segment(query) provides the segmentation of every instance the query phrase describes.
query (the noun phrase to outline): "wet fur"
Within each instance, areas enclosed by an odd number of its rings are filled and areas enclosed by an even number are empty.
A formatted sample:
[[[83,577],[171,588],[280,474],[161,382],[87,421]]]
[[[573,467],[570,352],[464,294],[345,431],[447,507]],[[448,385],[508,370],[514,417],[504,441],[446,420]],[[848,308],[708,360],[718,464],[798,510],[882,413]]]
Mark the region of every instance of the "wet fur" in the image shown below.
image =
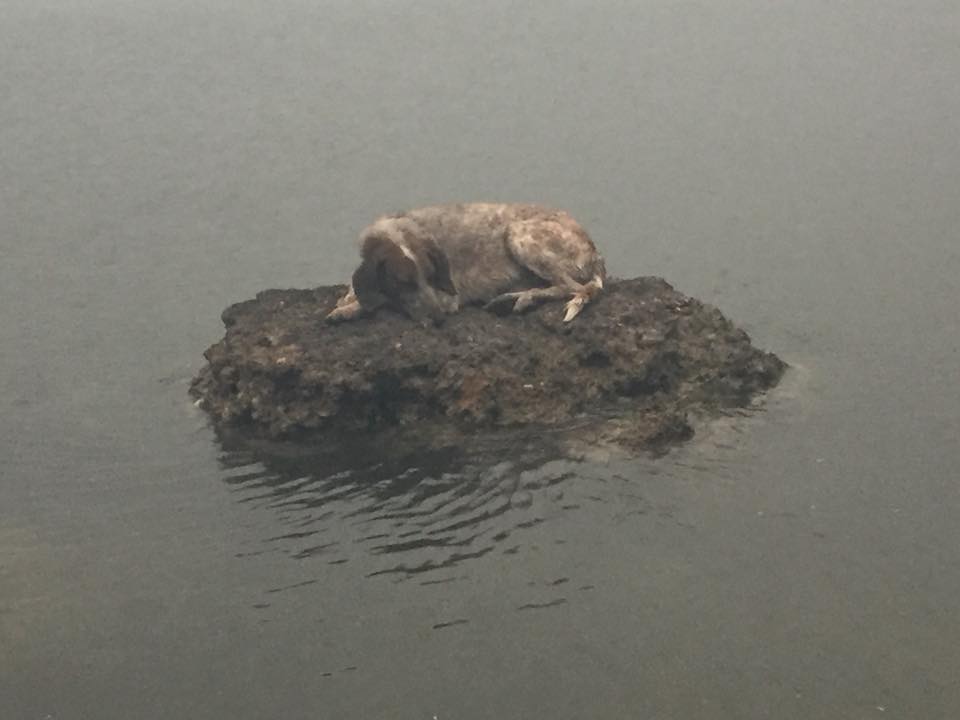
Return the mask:
[[[572,320],[602,288],[605,275],[604,261],[583,228],[566,212],[535,205],[477,203],[428,207],[381,218],[360,233],[361,261],[347,292],[328,316],[330,322],[351,319],[389,304],[416,318],[437,320],[467,304],[483,303],[490,307],[511,306],[517,313],[546,300],[567,299],[565,321]]]

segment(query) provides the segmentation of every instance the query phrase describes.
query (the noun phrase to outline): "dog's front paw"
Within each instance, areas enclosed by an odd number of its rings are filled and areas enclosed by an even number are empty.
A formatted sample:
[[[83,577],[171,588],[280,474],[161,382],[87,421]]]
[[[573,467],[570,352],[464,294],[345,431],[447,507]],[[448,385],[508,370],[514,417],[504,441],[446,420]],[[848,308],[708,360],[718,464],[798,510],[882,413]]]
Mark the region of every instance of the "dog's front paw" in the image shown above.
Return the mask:
[[[359,315],[361,311],[358,303],[352,303],[342,306],[336,307],[325,316],[325,322],[333,324],[343,322],[351,319]]]

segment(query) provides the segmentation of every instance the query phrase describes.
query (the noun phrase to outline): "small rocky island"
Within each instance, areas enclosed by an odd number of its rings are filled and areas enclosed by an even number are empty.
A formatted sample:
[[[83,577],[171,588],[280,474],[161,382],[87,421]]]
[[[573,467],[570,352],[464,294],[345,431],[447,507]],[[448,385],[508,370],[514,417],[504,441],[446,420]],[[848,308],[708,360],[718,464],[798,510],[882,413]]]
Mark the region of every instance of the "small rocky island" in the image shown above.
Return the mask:
[[[466,308],[439,326],[425,327],[385,309],[370,317],[332,326],[322,320],[345,290],[343,286],[298,290],[268,290],[223,312],[226,336],[205,352],[207,362],[191,385],[191,392],[219,426],[243,426],[256,436],[272,439],[312,440],[405,434],[417,442],[486,430],[576,428],[577,438],[612,443],[631,450],[653,449],[691,437],[690,416],[705,416],[750,403],[753,397],[776,384],[787,366],[773,354],[754,348],[749,337],[714,308],[679,292],[661,278],[649,277],[609,282],[606,290],[572,323],[562,323],[563,304],[549,302],[524,314],[497,315],[479,308]]]

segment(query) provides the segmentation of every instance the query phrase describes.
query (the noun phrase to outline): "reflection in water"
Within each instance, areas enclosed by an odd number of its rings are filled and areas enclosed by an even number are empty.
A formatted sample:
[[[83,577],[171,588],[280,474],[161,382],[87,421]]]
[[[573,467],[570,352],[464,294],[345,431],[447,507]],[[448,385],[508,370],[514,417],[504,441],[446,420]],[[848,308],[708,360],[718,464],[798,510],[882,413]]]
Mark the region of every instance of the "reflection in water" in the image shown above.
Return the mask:
[[[319,621],[331,627],[355,622],[350,597],[369,615],[376,607],[393,608],[402,595],[406,622],[425,630],[457,636],[485,621],[475,608],[511,610],[524,620],[534,614],[563,615],[576,607],[589,606],[613,583],[621,582],[600,564],[581,560],[592,555],[598,528],[613,529],[638,545],[637,566],[658,567],[656,540],[650,557],[642,560],[645,538],[696,536],[699,531],[676,486],[699,474],[705,483],[732,482],[742,457],[741,425],[760,408],[750,408],[701,425],[698,438],[666,455],[628,456],[593,448],[586,460],[583,444],[572,444],[566,431],[484,434],[430,449],[416,448],[393,439],[345,442],[335,447],[307,447],[258,441],[237,433],[220,433],[222,476],[240,503],[254,510],[253,533],[247,526],[237,558],[258,556],[272,567],[250,603],[266,624],[289,613],[299,616],[320,612]],[[493,587],[484,600],[474,601],[479,588]],[[337,659],[346,666],[355,657],[347,651]],[[338,677],[344,670],[327,669]]]
[[[543,523],[552,514],[577,509],[578,503],[565,501],[564,483],[577,475],[582,463],[566,458],[559,445],[548,436],[511,434],[471,440],[469,450],[454,446],[418,451],[369,444],[312,449],[277,444],[265,445],[234,434],[221,434],[223,478],[241,495],[241,501],[274,510],[284,530],[263,538],[264,547],[244,554],[279,552],[293,559],[322,558],[329,564],[347,564],[360,552],[379,560],[366,576],[390,575],[400,580],[416,577],[424,584],[450,582],[451,577],[430,577],[430,573],[453,568],[496,551],[513,555],[521,546],[523,533]]]

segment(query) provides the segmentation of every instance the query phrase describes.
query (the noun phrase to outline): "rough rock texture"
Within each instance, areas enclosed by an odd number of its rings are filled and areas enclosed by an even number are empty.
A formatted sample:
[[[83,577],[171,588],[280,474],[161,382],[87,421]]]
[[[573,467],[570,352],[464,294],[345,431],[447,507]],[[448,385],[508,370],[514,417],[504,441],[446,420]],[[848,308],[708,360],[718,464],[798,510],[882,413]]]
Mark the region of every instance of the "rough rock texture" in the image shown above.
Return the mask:
[[[572,324],[561,323],[562,303],[548,303],[525,314],[499,316],[478,308],[467,308],[438,327],[423,327],[390,311],[336,326],[322,322],[344,287],[323,287],[312,290],[268,290],[223,312],[227,335],[204,353],[208,361],[190,388],[218,424],[245,425],[261,436],[272,438],[351,436],[407,431],[420,436],[482,428],[591,426],[579,436],[607,440],[632,448],[652,447],[691,436],[687,413],[705,413],[747,404],[755,394],[775,385],[786,367],[776,356],[752,347],[749,337],[714,308],[682,294],[658,277],[613,282]]]

